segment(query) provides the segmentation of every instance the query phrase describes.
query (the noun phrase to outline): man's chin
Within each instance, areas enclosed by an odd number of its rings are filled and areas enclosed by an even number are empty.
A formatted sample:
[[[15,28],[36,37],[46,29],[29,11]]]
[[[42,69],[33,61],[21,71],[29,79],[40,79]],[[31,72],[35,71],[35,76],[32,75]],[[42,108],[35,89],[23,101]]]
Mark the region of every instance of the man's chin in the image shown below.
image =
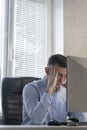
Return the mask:
[[[60,86],[64,86],[62,87],[67,88],[66,84],[58,84],[58,88],[60,88]]]
[[[59,82],[57,85],[58,89],[61,85]]]

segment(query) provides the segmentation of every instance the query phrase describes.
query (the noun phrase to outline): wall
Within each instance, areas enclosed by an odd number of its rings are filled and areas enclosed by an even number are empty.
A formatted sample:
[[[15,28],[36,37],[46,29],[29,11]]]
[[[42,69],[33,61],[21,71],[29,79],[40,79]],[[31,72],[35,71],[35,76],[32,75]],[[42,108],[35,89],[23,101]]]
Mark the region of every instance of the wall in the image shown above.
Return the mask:
[[[64,0],[64,54],[67,55],[72,55],[76,56],[87,57],[87,0]]]

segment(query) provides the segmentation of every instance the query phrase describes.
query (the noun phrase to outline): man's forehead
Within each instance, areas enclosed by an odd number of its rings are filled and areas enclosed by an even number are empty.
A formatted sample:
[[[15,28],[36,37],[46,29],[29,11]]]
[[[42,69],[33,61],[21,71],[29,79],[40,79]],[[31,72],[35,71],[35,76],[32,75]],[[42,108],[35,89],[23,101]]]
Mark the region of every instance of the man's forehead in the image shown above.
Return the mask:
[[[49,65],[52,66],[53,66],[57,68],[66,69],[66,67],[63,67],[59,65],[55,64],[53,65]]]

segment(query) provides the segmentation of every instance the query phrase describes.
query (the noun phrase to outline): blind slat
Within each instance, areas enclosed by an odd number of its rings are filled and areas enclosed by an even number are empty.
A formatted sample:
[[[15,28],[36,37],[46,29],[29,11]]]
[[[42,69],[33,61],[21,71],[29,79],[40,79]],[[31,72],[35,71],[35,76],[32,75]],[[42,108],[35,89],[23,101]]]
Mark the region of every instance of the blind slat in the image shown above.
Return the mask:
[[[47,50],[47,36],[48,38],[47,30],[48,18],[47,20],[48,15],[47,11],[48,5],[48,0],[16,0],[16,15],[16,21],[15,25],[16,25],[15,31],[16,36],[15,45],[15,50],[14,75],[17,76],[29,76],[42,77],[44,73],[44,68],[46,64]]]

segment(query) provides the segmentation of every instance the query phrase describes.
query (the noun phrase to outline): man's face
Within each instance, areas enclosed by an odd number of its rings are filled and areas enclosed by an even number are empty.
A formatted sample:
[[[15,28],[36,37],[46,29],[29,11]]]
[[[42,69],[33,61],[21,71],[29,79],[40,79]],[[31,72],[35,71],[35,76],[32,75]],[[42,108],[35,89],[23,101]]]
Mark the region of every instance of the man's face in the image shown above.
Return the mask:
[[[62,85],[66,83],[66,68],[61,67],[57,66],[58,78],[58,85]]]
[[[56,74],[57,72],[58,74],[57,82],[58,86],[62,85],[66,83],[66,68],[58,66],[59,65],[52,65],[48,67],[47,68],[47,73],[46,73],[49,77],[49,74],[52,74],[52,72]],[[54,74],[53,73],[53,75],[54,75]]]

